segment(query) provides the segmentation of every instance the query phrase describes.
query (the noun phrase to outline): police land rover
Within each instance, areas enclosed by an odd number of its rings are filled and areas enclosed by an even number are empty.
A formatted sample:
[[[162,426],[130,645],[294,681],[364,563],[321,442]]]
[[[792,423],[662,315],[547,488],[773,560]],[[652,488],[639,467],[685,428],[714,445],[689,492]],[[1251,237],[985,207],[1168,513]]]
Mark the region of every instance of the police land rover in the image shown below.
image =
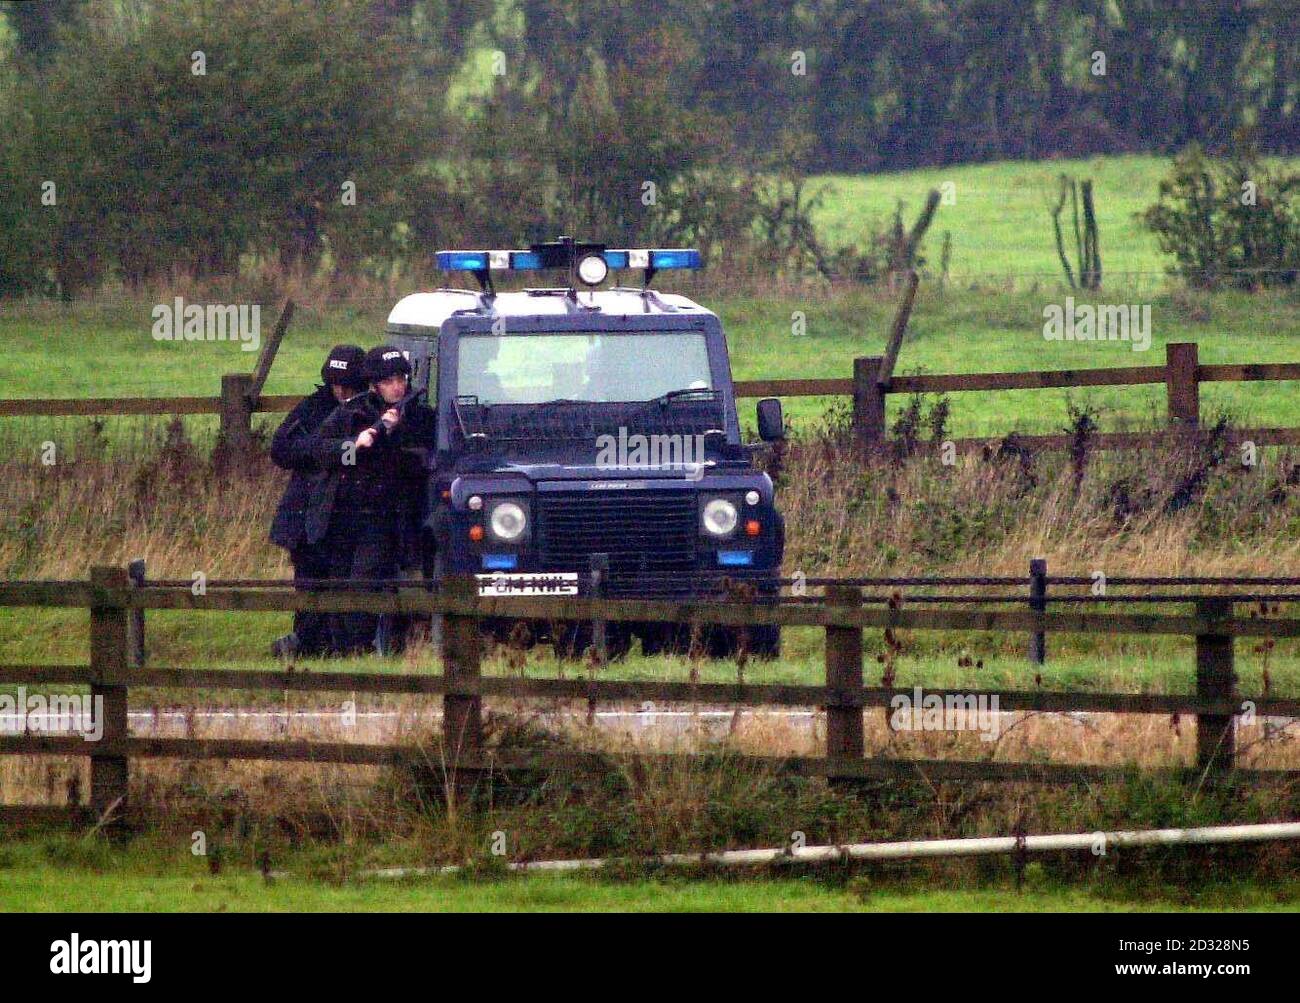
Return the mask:
[[[473,273],[479,286],[408,295],[390,311],[388,339],[409,354],[414,394],[424,391],[438,414],[437,449],[430,459],[430,573],[477,573],[484,595],[599,594],[614,598],[709,599],[740,596],[759,602],[776,597],[785,536],[770,478],[755,466],[752,447],[742,443],[725,339],[717,315],[686,298],[649,288],[656,271],[701,267],[700,253],[690,249],[616,249],[563,237],[522,250],[438,252],[440,269]],[[683,646],[692,640],[680,627],[667,624],[608,625],[607,645],[616,656],[638,635],[647,654]],[[561,287],[496,293],[492,276],[528,270],[558,270],[569,280]],[[576,654],[586,647],[586,625],[532,622],[530,634]],[[769,442],[784,436],[780,401],[766,398],[757,405],[759,438]],[[754,656],[774,656],[779,650],[779,628],[750,628],[744,644]],[[736,630],[715,628],[702,644],[714,658],[732,653],[738,642]],[[611,271],[641,270],[642,286],[601,288]]]

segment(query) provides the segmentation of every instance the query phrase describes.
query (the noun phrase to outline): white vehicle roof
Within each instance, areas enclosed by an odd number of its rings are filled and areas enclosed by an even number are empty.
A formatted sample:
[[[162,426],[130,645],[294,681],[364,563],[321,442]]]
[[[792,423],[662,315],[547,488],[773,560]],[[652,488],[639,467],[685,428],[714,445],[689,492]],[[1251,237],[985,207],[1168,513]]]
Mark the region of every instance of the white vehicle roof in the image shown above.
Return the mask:
[[[390,312],[387,322],[390,331],[409,331],[414,328],[438,330],[447,318],[458,312],[467,312],[486,317],[517,317],[562,316],[590,311],[593,306],[608,317],[653,314],[710,314],[708,310],[688,298],[676,294],[620,287],[578,292],[576,303],[562,291],[528,292],[504,292],[491,296],[471,289],[440,289],[434,292],[412,294],[401,299]]]

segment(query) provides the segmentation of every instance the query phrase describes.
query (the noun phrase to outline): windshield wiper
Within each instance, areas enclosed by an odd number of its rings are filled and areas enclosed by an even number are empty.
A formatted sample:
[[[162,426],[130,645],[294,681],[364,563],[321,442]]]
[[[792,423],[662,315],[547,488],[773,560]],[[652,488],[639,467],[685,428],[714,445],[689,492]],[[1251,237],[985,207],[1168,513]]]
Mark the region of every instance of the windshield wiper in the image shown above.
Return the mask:
[[[657,403],[665,406],[670,402],[677,399],[682,399],[694,395],[706,395],[713,396],[714,391],[708,388],[683,388],[670,391],[664,394],[646,401],[643,403]]]
[[[559,398],[540,402],[530,403],[529,406],[540,406],[573,404],[656,404],[665,405],[674,400],[688,397],[694,395],[707,395],[712,398],[714,391],[707,388],[684,388],[670,391],[657,397],[638,401],[620,401],[612,400],[608,401],[585,399]]]

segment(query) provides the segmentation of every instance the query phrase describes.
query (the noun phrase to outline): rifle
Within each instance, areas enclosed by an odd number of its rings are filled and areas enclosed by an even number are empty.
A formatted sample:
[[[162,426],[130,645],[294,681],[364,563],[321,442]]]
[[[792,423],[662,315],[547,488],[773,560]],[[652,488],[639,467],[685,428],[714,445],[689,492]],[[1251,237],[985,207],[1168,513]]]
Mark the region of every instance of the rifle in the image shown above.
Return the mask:
[[[399,423],[405,416],[405,411],[408,406],[427,394],[427,388],[420,388],[408,392],[399,402],[383,407],[383,414],[392,409],[397,409],[399,417]],[[369,429],[378,437],[382,437],[393,429],[383,421],[382,414]]]

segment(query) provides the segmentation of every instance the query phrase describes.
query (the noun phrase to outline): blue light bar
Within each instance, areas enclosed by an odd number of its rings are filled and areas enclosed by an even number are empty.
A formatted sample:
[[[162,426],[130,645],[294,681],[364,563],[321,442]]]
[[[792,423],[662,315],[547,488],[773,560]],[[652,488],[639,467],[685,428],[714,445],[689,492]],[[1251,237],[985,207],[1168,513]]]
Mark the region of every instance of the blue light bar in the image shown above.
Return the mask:
[[[441,269],[447,271],[482,271],[488,269],[488,251],[439,251],[436,255],[437,266]]]
[[[719,550],[717,554],[719,566],[747,566],[753,564],[754,552],[746,550]]]
[[[510,553],[502,554],[482,554],[482,567],[486,570],[512,570],[518,565],[518,555]]]
[[[699,251],[694,249],[664,249],[650,251],[650,267],[657,269],[698,269],[702,267],[701,257]]]
[[[438,268],[445,271],[503,271],[542,270],[545,266],[542,254],[532,250],[445,250],[436,252],[436,263]],[[610,270],[637,269],[702,269],[702,259],[699,250],[687,248],[672,249],[610,249],[603,252],[603,257]]]

